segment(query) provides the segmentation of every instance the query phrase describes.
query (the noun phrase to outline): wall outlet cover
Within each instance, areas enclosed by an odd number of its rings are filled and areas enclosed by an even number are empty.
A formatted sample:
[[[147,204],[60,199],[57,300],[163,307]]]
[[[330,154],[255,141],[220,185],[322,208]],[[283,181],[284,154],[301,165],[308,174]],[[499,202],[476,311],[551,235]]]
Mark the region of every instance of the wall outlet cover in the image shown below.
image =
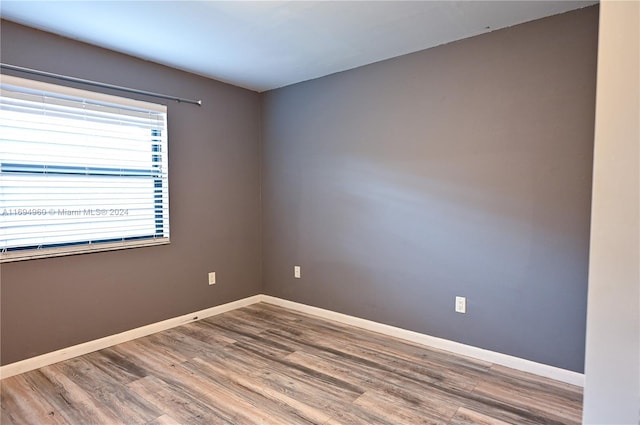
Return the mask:
[[[459,313],[466,313],[466,298],[464,297],[456,296],[455,303],[455,311]]]

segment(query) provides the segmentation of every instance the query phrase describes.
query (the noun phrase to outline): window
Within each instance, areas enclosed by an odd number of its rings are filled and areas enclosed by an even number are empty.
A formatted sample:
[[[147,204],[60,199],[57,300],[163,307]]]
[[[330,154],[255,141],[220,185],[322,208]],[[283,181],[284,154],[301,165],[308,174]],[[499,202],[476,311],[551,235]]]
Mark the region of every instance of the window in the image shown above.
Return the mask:
[[[0,116],[0,261],[2,262],[169,243],[169,217],[166,106],[159,105],[3,75],[1,81]]]

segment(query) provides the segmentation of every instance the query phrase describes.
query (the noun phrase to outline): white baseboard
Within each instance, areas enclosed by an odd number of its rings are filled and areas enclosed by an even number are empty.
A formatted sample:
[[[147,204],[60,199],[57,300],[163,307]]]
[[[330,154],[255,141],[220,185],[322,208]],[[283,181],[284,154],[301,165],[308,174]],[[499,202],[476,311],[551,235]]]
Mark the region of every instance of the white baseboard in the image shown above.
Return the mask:
[[[262,301],[262,295],[257,295],[229,303],[172,318],[109,336],[76,345],[6,365],[0,367],[0,379],[2,379],[46,366],[75,357],[93,352],[155,333],[219,314]]]
[[[158,322],[113,335],[69,347],[6,365],[0,367],[0,379],[6,378],[109,347],[138,338],[260,302],[264,302],[327,319],[402,339],[423,345],[482,360],[579,386],[584,386],[584,375],[579,373],[463,344],[356,317],[266,295],[260,294],[218,306]]]
[[[518,370],[535,374],[578,386],[584,387],[584,375],[579,373],[484,349],[396,327],[340,313],[266,295],[263,295],[261,301],[334,321],[402,339],[419,344],[486,361]]]

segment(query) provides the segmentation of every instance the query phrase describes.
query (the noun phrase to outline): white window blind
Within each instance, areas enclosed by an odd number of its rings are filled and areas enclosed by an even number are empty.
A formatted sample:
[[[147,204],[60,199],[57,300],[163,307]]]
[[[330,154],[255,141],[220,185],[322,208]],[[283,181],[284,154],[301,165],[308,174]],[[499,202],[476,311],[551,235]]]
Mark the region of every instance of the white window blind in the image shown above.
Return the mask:
[[[169,243],[168,163],[166,110],[165,106],[3,75],[0,80],[1,92],[0,107],[0,262]]]

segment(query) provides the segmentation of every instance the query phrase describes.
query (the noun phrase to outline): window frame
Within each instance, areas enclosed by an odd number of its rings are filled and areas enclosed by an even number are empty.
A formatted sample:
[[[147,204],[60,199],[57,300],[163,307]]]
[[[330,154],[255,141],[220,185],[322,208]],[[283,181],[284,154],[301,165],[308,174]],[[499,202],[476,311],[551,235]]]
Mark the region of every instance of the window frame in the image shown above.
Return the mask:
[[[125,177],[137,176],[146,177],[152,184],[151,191],[146,194],[152,200],[154,233],[142,236],[123,236],[105,239],[89,237],[85,241],[70,240],[66,242],[43,245],[0,247],[0,263],[108,251],[170,244],[170,238],[168,140],[167,106],[113,95],[6,75],[0,75],[1,88],[18,88],[22,92],[41,94],[50,93],[71,99],[86,99],[97,104],[127,109],[152,111],[162,117],[162,126],[159,134],[157,129],[150,129],[150,169],[138,168],[127,170],[130,174],[123,174],[123,167],[93,167],[61,166],[56,170],[56,165],[46,164],[23,164],[7,162],[0,162],[0,179],[12,173],[23,173],[23,175],[36,175],[40,173],[73,175],[107,177]],[[4,213],[0,210],[0,221]],[[157,169],[154,162],[160,162]],[[5,241],[5,236],[0,236]]]

